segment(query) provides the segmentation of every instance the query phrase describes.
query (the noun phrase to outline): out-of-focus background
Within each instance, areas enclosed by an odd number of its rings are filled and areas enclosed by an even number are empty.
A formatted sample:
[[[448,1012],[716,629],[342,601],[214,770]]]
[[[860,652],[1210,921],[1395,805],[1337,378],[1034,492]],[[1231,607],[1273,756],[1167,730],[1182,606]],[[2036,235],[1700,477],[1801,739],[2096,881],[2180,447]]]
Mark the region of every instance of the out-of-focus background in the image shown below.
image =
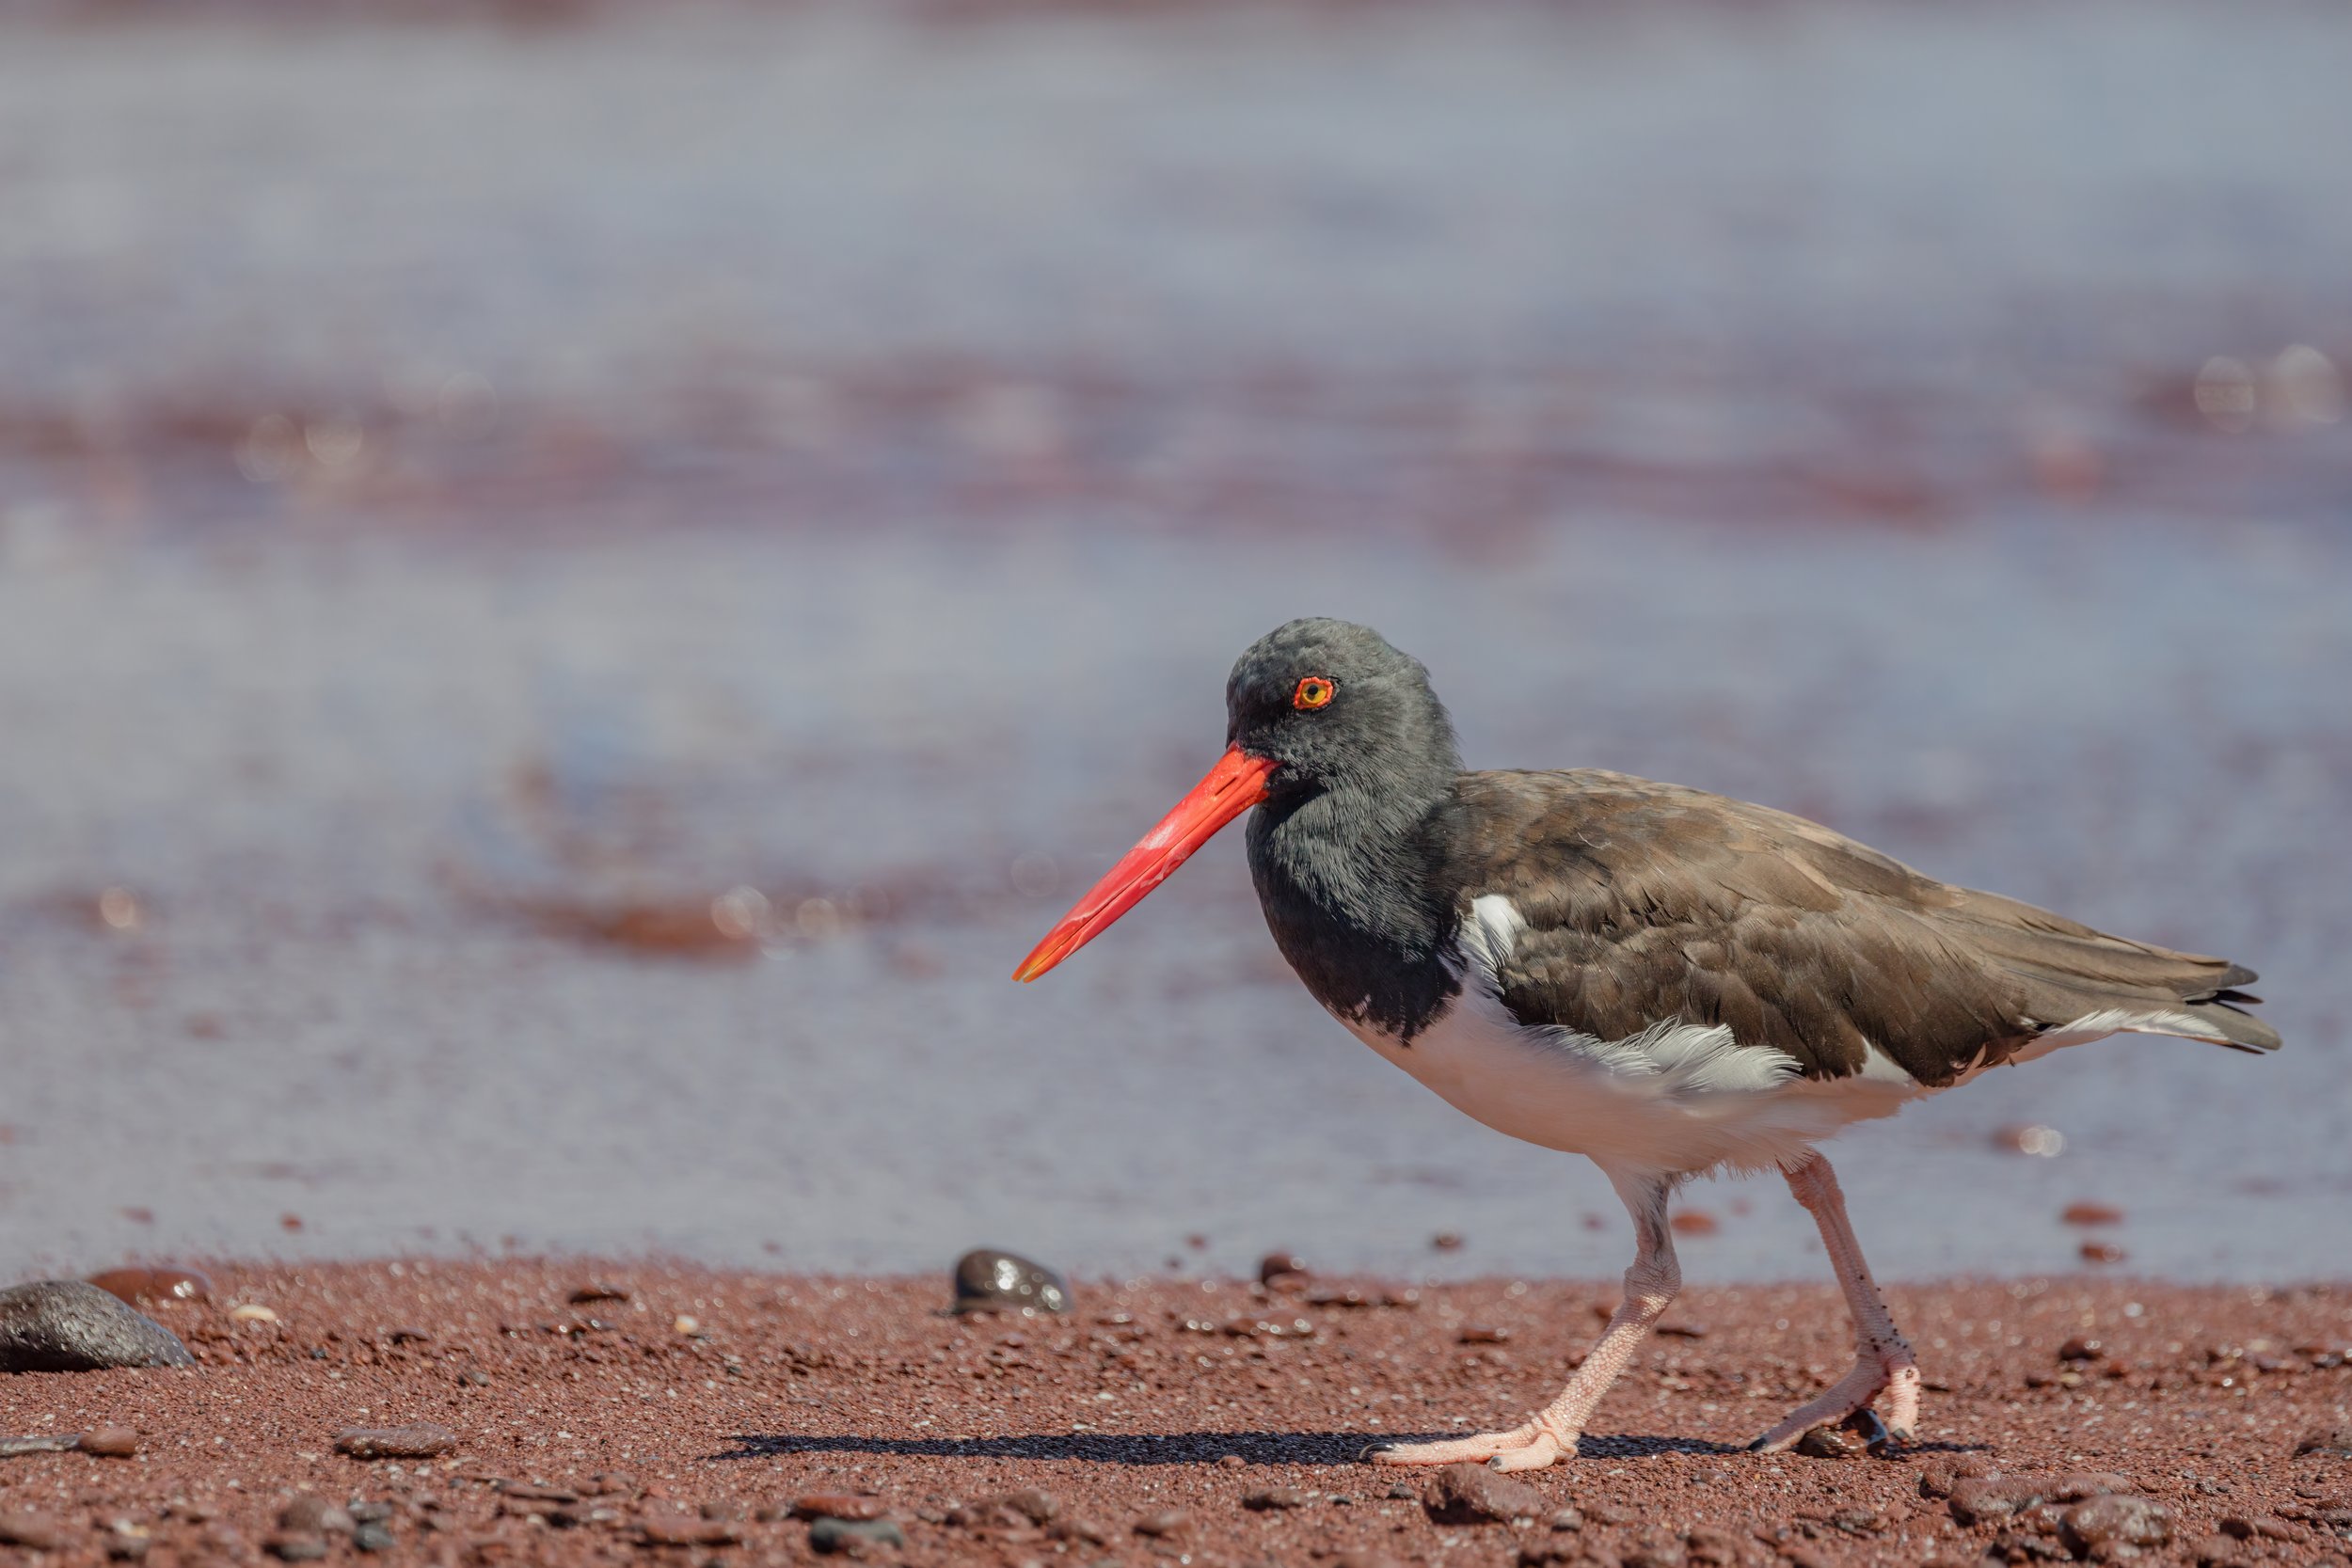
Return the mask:
[[[2352,1233],[2352,11],[2307,3],[1256,4],[46,5],[18,0],[0,32],[0,1256],[72,1266],[174,1253],[350,1256],[472,1248],[652,1249],[799,1268],[922,1268],[990,1241],[1088,1272],[1239,1267],[1279,1244],[1325,1268],[1613,1275],[1624,1222],[1596,1171],[1469,1124],[1326,1021],[1271,952],[1232,834],[1049,982],[1009,985],[1018,956],[1217,752],[1226,666],[1255,635],[1301,612],[1363,619],[1429,663],[1477,765],[1607,765],[1810,814],[1940,875],[2046,903],[2131,935],[2251,961],[2290,1049],[2271,1060],[2131,1037],[2003,1073],[1843,1140],[1840,1168],[1883,1275],[2117,1268],[2197,1278],[2342,1275]],[[1774,1184],[1709,1182],[1686,1194],[1692,1278],[1811,1275],[1811,1229]]]

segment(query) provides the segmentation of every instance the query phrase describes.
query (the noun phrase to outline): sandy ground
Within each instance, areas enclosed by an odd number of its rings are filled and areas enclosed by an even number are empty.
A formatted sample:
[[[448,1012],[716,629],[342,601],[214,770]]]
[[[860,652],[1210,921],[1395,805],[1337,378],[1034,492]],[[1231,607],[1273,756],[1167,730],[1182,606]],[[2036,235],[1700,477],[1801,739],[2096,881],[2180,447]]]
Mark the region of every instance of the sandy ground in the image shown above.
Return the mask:
[[[2249,1289],[2043,1280],[1893,1289],[1889,1298],[1919,1349],[1931,1389],[1920,1442],[1892,1458],[1749,1456],[1739,1446],[1843,1368],[1844,1324],[1826,1288],[1692,1290],[1601,1412],[1578,1461],[1534,1477],[1542,1517],[1477,1525],[1432,1518],[1433,1477],[1359,1464],[1367,1439],[1509,1422],[1551,1392],[1612,1295],[1602,1285],[1491,1280],[1427,1287],[1311,1279],[1280,1293],[1243,1280],[1080,1284],[1074,1312],[1059,1320],[947,1316],[946,1280],[764,1275],[640,1263],[413,1262],[215,1270],[211,1300],[156,1307],[201,1358],[194,1370],[18,1376],[0,1384],[0,1433],[135,1428],[141,1451],[127,1461],[57,1452],[0,1461],[0,1529],[54,1541],[53,1561],[238,1562],[306,1546],[279,1519],[304,1494],[350,1509],[389,1534],[389,1560],[771,1562],[809,1560],[813,1525],[788,1515],[808,1495],[862,1494],[900,1526],[906,1544],[858,1552],[917,1563],[1952,1562],[2070,1557],[2057,1507],[1964,1526],[1945,1495],[1975,1470],[2010,1478],[2094,1471],[2168,1512],[2171,1540],[2150,1561],[2352,1559],[2352,1457],[2295,1450],[2307,1436],[2352,1424],[2352,1288]],[[342,1429],[421,1422],[449,1428],[457,1446],[436,1460],[360,1462],[334,1450]],[[595,1285],[627,1296],[573,1301]]]

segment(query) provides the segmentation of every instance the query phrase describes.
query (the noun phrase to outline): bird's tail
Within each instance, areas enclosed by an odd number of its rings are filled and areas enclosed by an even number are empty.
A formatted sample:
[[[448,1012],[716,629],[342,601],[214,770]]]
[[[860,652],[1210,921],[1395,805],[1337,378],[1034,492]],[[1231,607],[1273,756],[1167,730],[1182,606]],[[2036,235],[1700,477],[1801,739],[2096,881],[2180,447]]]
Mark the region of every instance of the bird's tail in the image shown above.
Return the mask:
[[[2120,1032],[2174,1035],[2258,1053],[2280,1049],[2282,1038],[2269,1024],[2244,1010],[2262,999],[2241,989],[2259,978],[2250,968],[2218,958],[2183,953],[2117,938],[2030,906],[1991,895],[1973,892],[1956,914],[1971,927],[1971,936],[2024,987],[2029,1018],[2045,1040],[2057,1037],[2087,1038]]]

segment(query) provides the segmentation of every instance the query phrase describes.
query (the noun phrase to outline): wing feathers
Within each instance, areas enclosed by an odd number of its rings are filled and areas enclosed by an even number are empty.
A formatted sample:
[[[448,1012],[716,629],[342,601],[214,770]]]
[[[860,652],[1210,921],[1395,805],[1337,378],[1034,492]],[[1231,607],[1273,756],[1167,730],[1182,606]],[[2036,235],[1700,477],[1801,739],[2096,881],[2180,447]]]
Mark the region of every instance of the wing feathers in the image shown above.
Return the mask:
[[[1459,880],[1467,897],[1503,895],[1525,924],[1500,973],[1505,1005],[1522,1022],[1557,1024],[1602,1039],[1627,1038],[1663,1021],[1728,1025],[1739,1044],[1773,1046],[1796,1058],[1809,1078],[1858,1073],[1873,1044],[1923,1084],[1947,1084],[1974,1066],[2004,1060],[2039,1036],[2109,1014],[2128,1021],[2110,1027],[2179,1033],[2248,1050],[2276,1049],[2277,1033],[2239,1009],[2256,999],[2233,988],[2256,978],[2244,965],[2121,939],[2015,899],[1945,884],[1816,824],[1757,805],[1603,771],[1465,773],[1459,787]]]

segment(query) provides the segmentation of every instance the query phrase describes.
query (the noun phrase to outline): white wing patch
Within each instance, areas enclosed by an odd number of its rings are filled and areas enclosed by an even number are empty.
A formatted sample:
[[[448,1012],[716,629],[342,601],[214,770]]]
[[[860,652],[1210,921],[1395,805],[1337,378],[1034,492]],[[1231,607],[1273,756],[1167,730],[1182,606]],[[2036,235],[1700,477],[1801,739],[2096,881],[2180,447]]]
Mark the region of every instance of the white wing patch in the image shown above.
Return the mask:
[[[1819,1083],[1805,1081],[1796,1059],[1776,1049],[1738,1043],[1729,1027],[1664,1021],[1628,1037],[1609,1042],[1567,1028],[1520,1025],[1501,1004],[1497,974],[1527,927],[1507,897],[1490,895],[1475,900],[1460,930],[1462,990],[1454,1005],[1406,1046],[1390,1034],[1342,1018],[1366,1043],[1466,1114],[1502,1132],[1540,1146],[1587,1154],[1613,1169],[1665,1173],[1785,1164],[1851,1121],[1890,1114],[1922,1088],[1883,1053],[1855,1076]]]
[[[1652,1094],[1681,1095],[1770,1090],[1802,1075],[1801,1063],[1774,1047],[1740,1047],[1727,1025],[1703,1025],[1664,1020],[1631,1037],[1611,1042],[1557,1025],[1528,1028],[1526,1033],[1592,1060],[1616,1078],[1654,1081],[1639,1086]],[[1494,975],[1512,954],[1527,925],[1506,896],[1489,894],[1474,900],[1461,935],[1468,960],[1465,985],[1483,980],[1489,993],[1496,990]]]

